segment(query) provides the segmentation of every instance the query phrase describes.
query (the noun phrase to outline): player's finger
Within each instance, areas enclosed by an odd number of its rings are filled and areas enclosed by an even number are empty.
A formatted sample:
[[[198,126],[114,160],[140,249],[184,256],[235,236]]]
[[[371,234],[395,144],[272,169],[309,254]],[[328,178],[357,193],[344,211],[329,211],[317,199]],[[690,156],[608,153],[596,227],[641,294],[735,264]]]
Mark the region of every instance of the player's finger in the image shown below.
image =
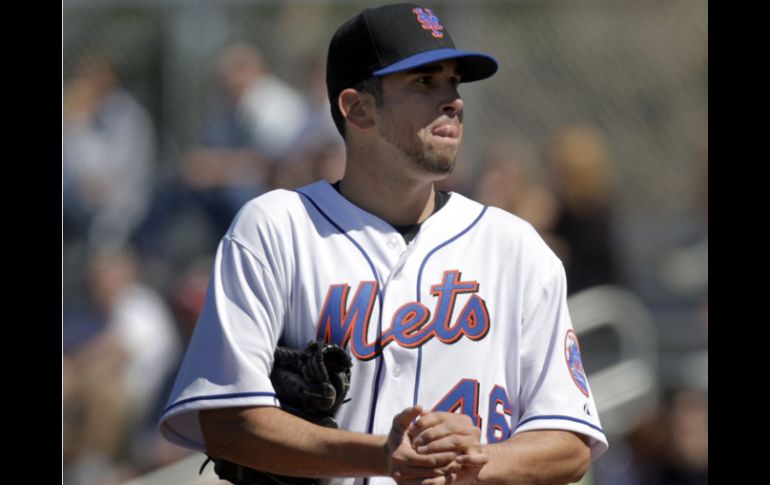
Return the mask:
[[[422,416],[420,418],[415,424],[415,430],[421,431],[435,425],[440,424],[441,420],[435,412],[428,411],[424,411]]]
[[[473,424],[472,420],[467,416],[453,413],[439,412],[426,412],[417,420],[409,431],[410,440],[431,429],[441,436],[451,433],[456,433],[461,432],[466,435],[469,430],[476,428]],[[436,439],[435,435],[430,439]]]
[[[459,424],[455,423],[443,422],[418,433],[420,434],[410,436],[411,442],[415,448],[431,442],[451,435],[480,436],[480,431],[471,425]]]
[[[421,405],[418,404],[405,409],[394,417],[393,422],[393,430],[402,435],[408,428],[412,421],[420,415],[423,409]]]
[[[421,454],[433,454],[453,451],[461,453],[465,453],[471,451],[480,449],[480,444],[477,438],[469,435],[465,435],[451,434],[416,447],[416,451]]]
[[[403,463],[409,466],[425,468],[440,468],[451,464],[458,455],[458,453],[452,450],[451,450],[434,453],[428,453],[420,454],[413,451],[409,454],[403,457]]]
[[[402,483],[405,481],[421,481],[425,479],[441,476],[442,474],[434,469],[415,467],[404,467],[392,472],[392,476],[398,483]]]
[[[480,467],[486,465],[489,461],[489,457],[486,453],[471,452],[456,456],[455,463],[463,466]]]
[[[450,413],[438,412],[426,410],[420,418],[415,424],[415,431],[419,432],[447,421],[450,420],[457,419],[452,416],[455,413]],[[459,414],[454,416],[460,416]]]
[[[469,420],[466,422],[444,422],[425,430],[411,439],[412,446],[416,449],[433,442],[451,437],[455,437],[463,443],[467,443],[474,442],[480,445],[481,435],[481,431]]]

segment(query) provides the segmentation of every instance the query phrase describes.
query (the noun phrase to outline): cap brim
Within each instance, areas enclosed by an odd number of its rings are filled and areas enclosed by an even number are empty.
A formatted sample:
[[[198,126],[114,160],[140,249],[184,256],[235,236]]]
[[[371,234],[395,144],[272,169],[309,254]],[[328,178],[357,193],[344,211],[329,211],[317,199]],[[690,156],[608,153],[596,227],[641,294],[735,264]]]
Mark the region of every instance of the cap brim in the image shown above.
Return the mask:
[[[373,76],[380,76],[409,70],[424,65],[450,59],[457,59],[459,63],[459,69],[462,74],[462,78],[461,82],[469,82],[481,80],[492,76],[498,70],[498,63],[492,56],[481,53],[462,51],[454,49],[438,49],[420,53],[402,60],[384,68],[373,72]]]

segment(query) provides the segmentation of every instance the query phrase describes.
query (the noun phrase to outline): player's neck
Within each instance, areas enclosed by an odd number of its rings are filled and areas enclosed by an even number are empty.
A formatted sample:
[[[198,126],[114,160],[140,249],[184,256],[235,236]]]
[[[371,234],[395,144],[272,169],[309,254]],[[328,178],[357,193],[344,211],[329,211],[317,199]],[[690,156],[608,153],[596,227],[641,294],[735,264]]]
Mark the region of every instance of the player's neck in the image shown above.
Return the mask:
[[[379,217],[394,226],[402,226],[421,223],[433,213],[435,204],[434,187],[431,181],[417,181],[389,176],[383,177],[370,174],[365,165],[357,164],[348,160],[345,174],[340,183],[340,193],[351,202],[365,210]]]

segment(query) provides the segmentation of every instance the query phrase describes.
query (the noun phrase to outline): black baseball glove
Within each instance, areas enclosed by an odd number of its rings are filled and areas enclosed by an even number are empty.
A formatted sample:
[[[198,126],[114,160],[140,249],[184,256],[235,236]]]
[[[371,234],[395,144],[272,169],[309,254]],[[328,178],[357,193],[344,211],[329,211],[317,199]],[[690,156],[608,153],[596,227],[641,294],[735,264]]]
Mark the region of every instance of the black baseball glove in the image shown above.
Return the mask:
[[[349,389],[352,361],[347,351],[339,346],[318,341],[312,341],[302,350],[278,346],[275,351],[273,368],[270,377],[282,409],[297,416],[322,426],[334,428],[338,427],[334,414],[343,402]],[[231,462],[209,456],[200,469],[201,474],[208,461],[213,461],[216,474],[222,479],[238,485],[316,485],[319,479],[282,476],[256,470]]]

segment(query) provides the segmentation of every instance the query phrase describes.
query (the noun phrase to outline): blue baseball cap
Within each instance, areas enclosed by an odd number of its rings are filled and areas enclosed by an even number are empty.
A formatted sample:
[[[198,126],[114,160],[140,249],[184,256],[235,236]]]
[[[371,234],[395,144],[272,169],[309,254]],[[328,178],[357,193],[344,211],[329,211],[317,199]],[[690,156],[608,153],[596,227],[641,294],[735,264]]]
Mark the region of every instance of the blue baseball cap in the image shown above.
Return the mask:
[[[334,106],[341,91],[354,86],[367,78],[405,71],[427,64],[450,59],[457,59],[461,82],[478,81],[492,76],[498,70],[498,62],[488,54],[456,49],[447,29],[431,9],[408,3],[399,3],[366,9],[340,26],[331,39],[327,60],[326,81],[330,102]]]

